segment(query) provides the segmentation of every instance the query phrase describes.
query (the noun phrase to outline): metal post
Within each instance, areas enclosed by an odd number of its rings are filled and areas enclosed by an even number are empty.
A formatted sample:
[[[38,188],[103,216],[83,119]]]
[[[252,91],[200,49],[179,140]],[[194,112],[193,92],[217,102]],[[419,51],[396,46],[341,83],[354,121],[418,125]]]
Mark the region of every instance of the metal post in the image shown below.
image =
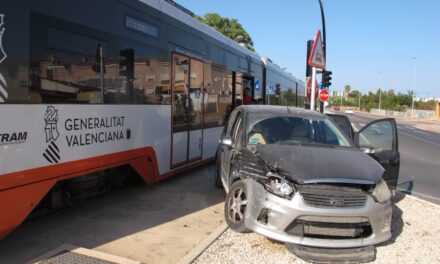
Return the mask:
[[[316,81],[315,82],[316,74],[316,68],[314,67],[312,67],[312,75],[311,79],[312,83],[311,90],[311,99],[310,110],[315,111],[315,89],[316,89],[315,85]]]
[[[379,110],[381,110],[381,89],[379,89]]]
[[[343,100],[343,92],[341,92],[341,104],[340,109],[342,112]]]
[[[324,59],[327,64],[326,55],[326,34],[325,19],[323,5],[322,0],[318,0],[320,6],[322,23],[323,37],[323,43],[322,41],[324,55]],[[321,113],[323,113],[323,102],[321,102],[320,108]],[[324,83],[324,74],[322,74],[322,77],[321,82]],[[327,69],[323,69],[323,71],[325,70]]]
[[[411,118],[415,117],[414,116],[414,101],[416,85],[416,81],[417,67],[417,58],[413,58],[411,59],[415,60],[414,71],[413,83],[412,100],[412,105]]]
[[[103,49],[101,45],[100,47],[100,66],[100,77],[101,95],[101,103],[104,103],[104,73],[103,56]]]

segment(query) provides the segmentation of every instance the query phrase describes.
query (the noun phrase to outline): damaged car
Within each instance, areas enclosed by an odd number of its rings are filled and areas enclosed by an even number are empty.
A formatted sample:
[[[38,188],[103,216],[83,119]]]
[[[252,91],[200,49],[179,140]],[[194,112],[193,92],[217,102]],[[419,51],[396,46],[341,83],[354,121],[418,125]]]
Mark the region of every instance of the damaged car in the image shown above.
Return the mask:
[[[346,127],[341,127],[344,123],[350,125],[348,119],[340,116],[328,116],[308,110],[288,107],[259,105],[238,107],[232,112],[221,137],[217,155],[215,183],[217,187],[223,187],[227,193],[225,204],[225,217],[229,227],[238,232],[254,231],[273,240],[305,246],[325,248],[354,248],[377,244],[391,239],[391,220],[392,214],[391,191],[397,184],[400,160],[395,119],[375,120],[356,133]]]

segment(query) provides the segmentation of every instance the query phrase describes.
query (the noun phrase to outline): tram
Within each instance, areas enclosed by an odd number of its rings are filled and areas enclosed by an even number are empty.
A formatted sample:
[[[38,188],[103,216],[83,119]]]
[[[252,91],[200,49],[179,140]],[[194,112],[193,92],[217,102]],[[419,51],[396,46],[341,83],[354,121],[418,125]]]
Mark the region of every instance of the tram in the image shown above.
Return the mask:
[[[301,107],[304,103],[304,84],[269,61],[264,59],[195,19],[189,11],[171,1],[159,0],[78,0],[74,1],[23,0],[19,1],[1,1],[0,7],[0,240],[22,223],[35,208],[43,203],[53,209],[69,199],[105,190],[122,180],[107,172],[114,168],[128,167],[133,170],[147,183],[154,183],[213,160],[221,131],[230,111],[242,101],[244,89],[250,88],[254,102],[291,105]],[[267,88],[276,87],[273,91]]]

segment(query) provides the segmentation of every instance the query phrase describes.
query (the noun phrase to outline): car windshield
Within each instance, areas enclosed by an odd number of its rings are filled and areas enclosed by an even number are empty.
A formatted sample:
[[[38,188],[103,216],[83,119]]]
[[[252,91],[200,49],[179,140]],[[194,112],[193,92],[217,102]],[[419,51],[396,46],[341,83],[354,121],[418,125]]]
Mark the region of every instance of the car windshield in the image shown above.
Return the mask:
[[[249,117],[249,128],[247,131],[247,142],[249,145],[266,144],[312,144],[351,147],[351,143],[341,131],[326,117],[308,117],[286,116],[273,116],[255,115]]]

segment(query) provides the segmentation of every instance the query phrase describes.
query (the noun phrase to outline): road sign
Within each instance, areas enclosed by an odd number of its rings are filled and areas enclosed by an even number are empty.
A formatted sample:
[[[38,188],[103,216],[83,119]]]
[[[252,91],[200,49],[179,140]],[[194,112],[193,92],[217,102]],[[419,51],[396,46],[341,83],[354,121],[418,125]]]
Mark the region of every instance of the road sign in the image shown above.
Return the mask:
[[[255,90],[256,92],[260,92],[260,80],[256,79],[258,80],[255,80]]]
[[[312,78],[309,77],[307,80],[307,86],[306,84],[307,89],[306,90],[306,94],[307,102],[310,103],[311,101],[311,95],[312,91],[311,93],[312,87]],[[318,89],[315,89],[315,101],[318,96]],[[318,83],[315,78],[315,87],[318,87]]]
[[[320,101],[325,102],[327,102],[329,98],[329,91],[328,93],[327,89],[324,89],[319,92],[319,97]]]
[[[321,36],[320,30],[319,29],[315,37],[314,42],[311,53],[309,58],[308,63],[311,67],[315,67],[321,69],[325,69],[325,60],[324,53]]]
[[[267,90],[266,93],[267,95],[271,95],[275,93],[275,89],[273,85],[271,84],[267,86]]]

